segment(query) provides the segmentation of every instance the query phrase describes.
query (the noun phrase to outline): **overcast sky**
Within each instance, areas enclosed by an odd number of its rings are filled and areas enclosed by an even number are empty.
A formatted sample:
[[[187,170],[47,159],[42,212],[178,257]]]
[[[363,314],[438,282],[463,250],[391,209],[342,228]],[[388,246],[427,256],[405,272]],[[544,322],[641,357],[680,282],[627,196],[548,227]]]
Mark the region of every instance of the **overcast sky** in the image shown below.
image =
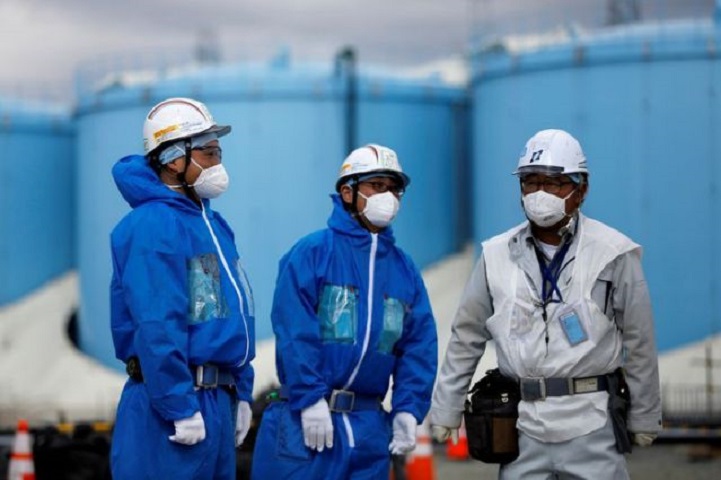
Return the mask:
[[[348,43],[356,46],[360,61],[388,65],[411,66],[466,52],[473,24],[483,23],[487,28],[498,28],[512,20],[527,25],[579,20],[585,23],[602,22],[607,0],[0,0],[0,88],[40,85],[70,85],[78,65],[132,58],[142,54],[154,55],[166,52],[172,54],[194,50],[202,31],[212,31],[223,58],[233,60],[263,60],[271,58],[281,47],[288,46],[293,57],[301,60],[330,61],[337,50]],[[661,9],[672,10],[677,5],[697,4],[701,8],[713,4],[715,0],[639,0],[643,5],[656,2]]]

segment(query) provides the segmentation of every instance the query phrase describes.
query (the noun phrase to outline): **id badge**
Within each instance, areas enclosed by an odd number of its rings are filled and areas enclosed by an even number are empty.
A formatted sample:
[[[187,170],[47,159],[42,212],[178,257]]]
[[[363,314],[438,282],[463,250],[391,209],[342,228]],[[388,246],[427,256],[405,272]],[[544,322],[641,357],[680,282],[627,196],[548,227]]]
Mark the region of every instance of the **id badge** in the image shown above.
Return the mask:
[[[584,329],[577,314],[573,311],[559,317],[559,320],[562,328],[567,339],[572,346],[575,346],[587,340],[588,338],[587,334]]]

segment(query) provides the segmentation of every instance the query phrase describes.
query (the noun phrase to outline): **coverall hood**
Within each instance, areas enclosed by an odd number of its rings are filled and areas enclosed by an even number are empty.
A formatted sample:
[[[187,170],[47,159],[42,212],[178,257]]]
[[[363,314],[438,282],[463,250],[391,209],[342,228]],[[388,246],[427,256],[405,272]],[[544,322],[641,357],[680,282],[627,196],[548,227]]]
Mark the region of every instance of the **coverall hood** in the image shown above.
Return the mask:
[[[148,164],[146,157],[139,155],[132,155],[121,158],[113,167],[112,173],[116,186],[128,204],[134,208],[151,201],[161,201],[181,210],[187,210],[199,214],[200,210],[192,201],[185,196],[168,188]],[[203,200],[207,209],[208,205],[207,200]]]
[[[370,233],[343,207],[343,202],[339,194],[330,194],[334,207],[333,212],[327,222],[329,228],[338,233],[349,236],[367,243]],[[378,232],[378,236],[385,241],[395,244],[395,239],[392,228],[393,227],[389,226],[382,229]]]

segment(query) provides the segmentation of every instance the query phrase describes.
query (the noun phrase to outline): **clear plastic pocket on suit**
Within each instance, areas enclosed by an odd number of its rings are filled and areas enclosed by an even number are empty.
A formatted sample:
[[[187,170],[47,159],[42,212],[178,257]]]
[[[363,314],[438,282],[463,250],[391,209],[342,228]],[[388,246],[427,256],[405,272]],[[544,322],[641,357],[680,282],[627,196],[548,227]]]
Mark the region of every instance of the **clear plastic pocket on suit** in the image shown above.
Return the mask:
[[[357,290],[351,286],[325,285],[322,292],[318,312],[322,341],[330,343],[353,343],[355,339],[357,326]]]
[[[383,329],[380,337],[378,349],[380,353],[391,354],[395,344],[401,337],[403,330],[403,325],[406,312],[406,305],[398,299],[386,297],[384,300],[383,311]]]
[[[229,316],[229,310],[221,289],[220,272],[218,260],[215,254],[210,253],[198,256],[189,260],[187,265],[188,275],[189,315],[191,324],[195,324],[218,318],[223,318]]]
[[[243,298],[246,303],[246,307],[247,311],[243,312],[252,317],[256,316],[255,315],[255,307],[253,293],[247,275],[246,271],[243,266],[239,258],[236,266],[240,283],[239,287],[242,289]]]

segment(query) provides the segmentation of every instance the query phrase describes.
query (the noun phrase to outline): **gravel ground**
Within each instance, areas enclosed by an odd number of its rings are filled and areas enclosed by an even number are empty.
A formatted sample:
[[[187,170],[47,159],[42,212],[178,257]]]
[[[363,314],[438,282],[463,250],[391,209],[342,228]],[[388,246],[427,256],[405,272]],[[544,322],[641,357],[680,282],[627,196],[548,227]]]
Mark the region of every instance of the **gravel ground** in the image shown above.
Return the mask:
[[[627,460],[632,480],[721,480],[721,446],[717,446],[713,449],[706,445],[666,444],[660,444],[644,449],[636,449],[633,454],[627,456]],[[436,480],[491,480],[497,478],[497,466],[484,464],[475,460],[463,461],[450,461],[445,458],[443,447],[437,446],[434,455],[434,463],[436,470]]]

